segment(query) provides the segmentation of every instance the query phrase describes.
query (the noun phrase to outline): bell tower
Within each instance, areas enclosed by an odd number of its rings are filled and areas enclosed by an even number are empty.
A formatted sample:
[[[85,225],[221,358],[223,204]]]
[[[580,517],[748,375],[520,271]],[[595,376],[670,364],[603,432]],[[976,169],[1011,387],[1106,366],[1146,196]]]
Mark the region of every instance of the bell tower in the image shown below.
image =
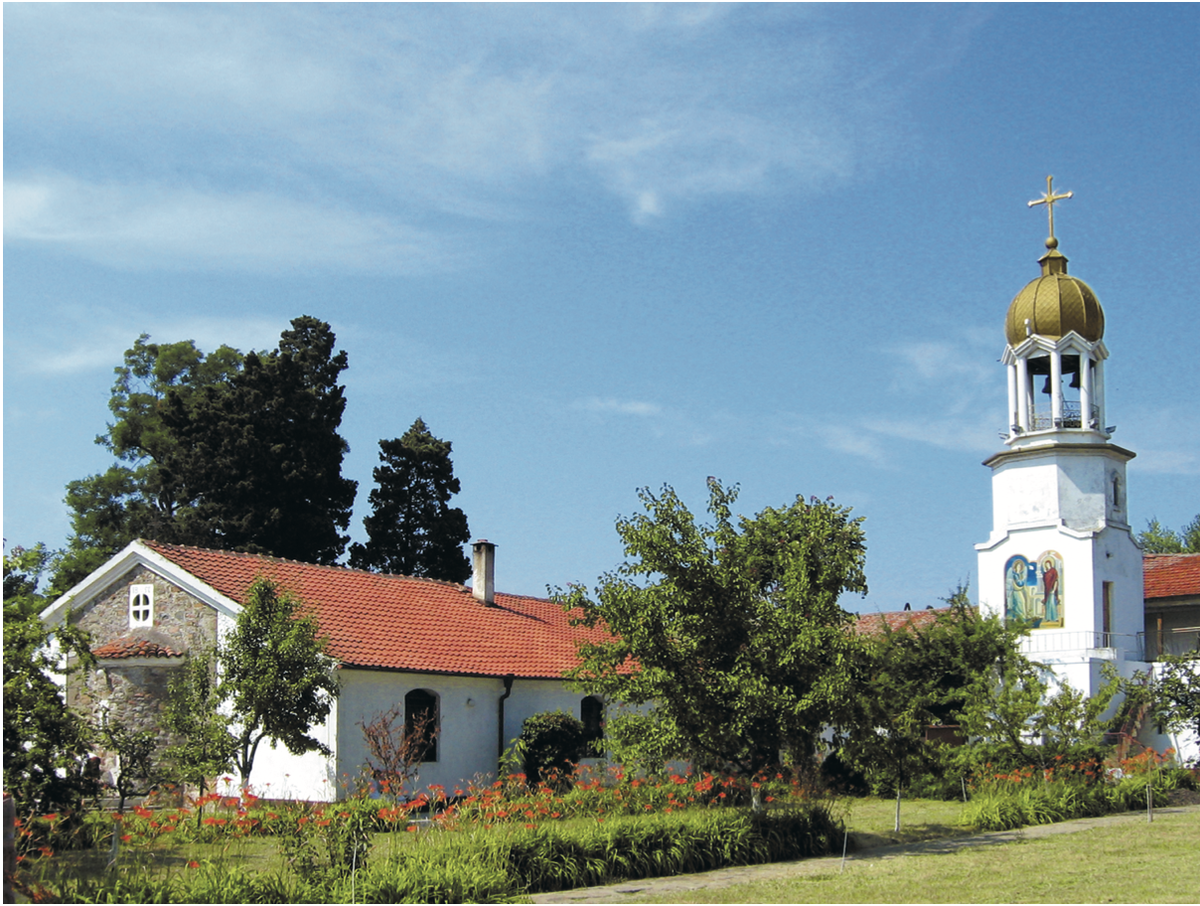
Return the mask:
[[[993,526],[989,540],[977,545],[980,609],[1032,627],[1023,645],[1026,654],[1089,695],[1098,687],[1103,662],[1141,660],[1137,637],[1144,624],[1142,557],[1129,525],[1126,498],[1126,465],[1136,454],[1110,442],[1115,428],[1106,424],[1104,313],[1091,287],[1067,273],[1067,261],[1054,234],[1054,205],[1073,193],[1054,194],[1050,176],[1044,196],[1029,205],[1046,205],[1051,231],[1040,263],[1041,273],[1013,298],[1005,319],[1006,344],[1001,361],[1006,366],[1008,411],[1003,437],[1006,448],[984,462],[992,470]]]

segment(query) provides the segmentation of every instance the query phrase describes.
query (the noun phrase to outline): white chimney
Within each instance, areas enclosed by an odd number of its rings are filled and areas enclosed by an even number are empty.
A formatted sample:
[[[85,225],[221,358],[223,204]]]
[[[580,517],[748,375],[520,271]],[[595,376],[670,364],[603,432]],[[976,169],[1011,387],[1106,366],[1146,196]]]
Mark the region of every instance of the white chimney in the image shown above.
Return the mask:
[[[484,539],[473,542],[473,571],[472,586],[473,598],[487,606],[495,606],[494,570],[496,545]]]

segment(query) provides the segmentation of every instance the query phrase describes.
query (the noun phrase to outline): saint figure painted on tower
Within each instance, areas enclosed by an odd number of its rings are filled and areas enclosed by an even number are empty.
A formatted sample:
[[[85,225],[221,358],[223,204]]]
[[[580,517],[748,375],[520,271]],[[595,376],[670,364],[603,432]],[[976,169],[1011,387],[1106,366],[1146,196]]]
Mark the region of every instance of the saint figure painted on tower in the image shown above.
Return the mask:
[[[1041,577],[1043,618],[1039,628],[1061,628],[1064,624],[1062,589],[1062,556],[1054,551],[1046,551],[1039,556],[1038,561],[1041,565]]]
[[[1020,555],[1010,557],[1005,566],[1005,612],[1007,620],[1026,623],[1033,629],[1061,628],[1063,624],[1062,575],[1062,557],[1056,551],[1046,551],[1033,560]]]

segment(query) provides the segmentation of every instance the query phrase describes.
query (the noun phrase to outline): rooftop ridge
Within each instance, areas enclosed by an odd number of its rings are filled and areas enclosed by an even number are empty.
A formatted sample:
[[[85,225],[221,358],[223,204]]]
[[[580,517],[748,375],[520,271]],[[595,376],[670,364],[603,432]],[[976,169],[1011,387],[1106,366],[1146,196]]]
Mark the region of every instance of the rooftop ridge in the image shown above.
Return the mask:
[[[244,551],[233,551],[216,548],[206,548],[190,545],[172,544],[144,539],[138,539],[139,542],[159,552],[164,550],[173,551],[194,552],[200,554],[214,554],[296,566],[308,569],[336,571],[345,574],[355,574],[436,584],[468,592],[472,590],[461,583],[429,577],[411,576],[403,574],[375,572],[339,564],[320,564],[279,557],[273,555]]]

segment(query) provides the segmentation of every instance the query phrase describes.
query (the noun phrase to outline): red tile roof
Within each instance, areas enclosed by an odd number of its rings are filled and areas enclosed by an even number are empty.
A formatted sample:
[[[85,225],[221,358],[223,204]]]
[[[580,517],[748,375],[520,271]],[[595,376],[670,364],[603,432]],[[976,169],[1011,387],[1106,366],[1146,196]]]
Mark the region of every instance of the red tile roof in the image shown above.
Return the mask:
[[[604,639],[604,632],[569,626],[570,614],[546,599],[497,593],[494,608],[476,601],[468,587],[438,580],[379,574],[333,566],[320,566],[258,555],[209,550],[142,541],[148,547],[239,604],[243,602],[250,585],[261,576],[273,580],[313,607],[322,630],[329,640],[330,653],[345,665],[419,672],[534,678],[557,678],[577,663],[576,641]]]
[[[156,640],[137,636],[126,636],[94,648],[91,653],[99,659],[160,658],[182,657],[184,652]]]
[[[900,631],[912,627],[923,629],[933,624],[939,615],[948,613],[952,608],[944,608],[885,612],[859,615],[855,625],[856,632],[861,635],[882,635],[884,622],[893,631]]]
[[[1189,596],[1200,596],[1200,554],[1147,554],[1143,556],[1144,572],[1144,599]]]

